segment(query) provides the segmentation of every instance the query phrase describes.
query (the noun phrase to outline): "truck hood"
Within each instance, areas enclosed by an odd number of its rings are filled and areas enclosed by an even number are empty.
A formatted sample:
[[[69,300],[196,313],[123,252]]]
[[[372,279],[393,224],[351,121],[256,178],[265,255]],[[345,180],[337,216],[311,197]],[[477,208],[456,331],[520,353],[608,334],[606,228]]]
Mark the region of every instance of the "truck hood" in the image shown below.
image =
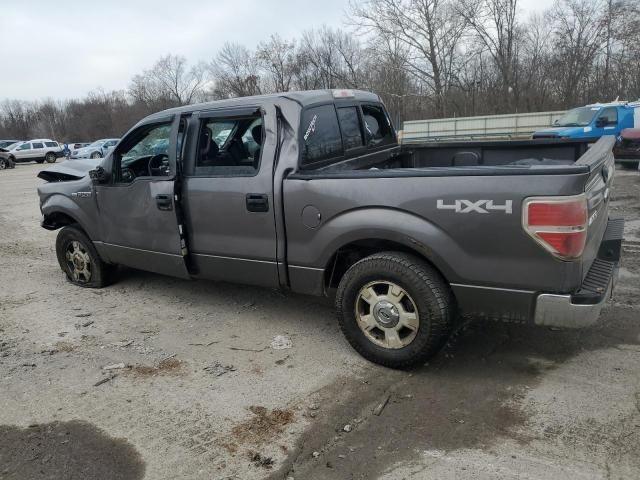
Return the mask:
[[[38,177],[49,182],[55,182],[75,180],[82,178],[87,175],[89,171],[97,167],[103,159],[101,158],[95,159],[89,159],[84,159],[69,161],[54,165],[38,173]]]
[[[534,138],[538,136],[549,137],[572,137],[581,134],[585,133],[585,129],[590,127],[554,127],[546,129],[542,130],[539,130],[533,133]]]

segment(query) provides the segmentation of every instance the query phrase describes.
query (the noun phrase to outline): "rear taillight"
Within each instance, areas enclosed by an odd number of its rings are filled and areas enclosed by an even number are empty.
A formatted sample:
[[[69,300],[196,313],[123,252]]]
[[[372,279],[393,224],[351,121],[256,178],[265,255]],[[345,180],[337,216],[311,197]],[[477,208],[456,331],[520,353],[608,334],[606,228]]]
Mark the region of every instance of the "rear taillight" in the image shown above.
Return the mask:
[[[523,205],[523,225],[526,232],[541,245],[555,256],[565,260],[570,260],[580,257],[584,250],[587,236],[588,212],[586,199],[584,195],[567,197],[534,197],[526,199]]]

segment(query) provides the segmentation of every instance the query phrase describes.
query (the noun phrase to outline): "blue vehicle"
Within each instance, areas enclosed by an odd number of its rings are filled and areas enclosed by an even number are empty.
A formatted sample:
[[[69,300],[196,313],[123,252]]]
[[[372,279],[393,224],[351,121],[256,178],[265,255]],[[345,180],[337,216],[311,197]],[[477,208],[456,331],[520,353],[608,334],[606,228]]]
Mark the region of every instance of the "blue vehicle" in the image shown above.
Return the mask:
[[[595,104],[577,108],[567,111],[562,117],[555,121],[552,128],[537,131],[533,133],[533,138],[567,138],[576,139],[591,138],[596,139],[602,136],[611,135],[618,137],[623,129],[628,128],[640,127],[640,102],[631,103],[627,102],[614,102],[607,104]]]

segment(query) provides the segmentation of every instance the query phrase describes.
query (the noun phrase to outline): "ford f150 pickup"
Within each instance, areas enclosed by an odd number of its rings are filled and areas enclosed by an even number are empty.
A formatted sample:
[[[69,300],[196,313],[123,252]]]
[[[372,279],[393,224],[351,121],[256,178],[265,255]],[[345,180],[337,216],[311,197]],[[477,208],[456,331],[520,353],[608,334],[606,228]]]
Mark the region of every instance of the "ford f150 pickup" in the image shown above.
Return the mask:
[[[334,296],[339,324],[351,345],[366,358],[389,367],[404,367],[423,361],[435,353],[462,314],[550,326],[577,327],[593,324],[613,287],[620,254],[623,222],[608,216],[609,193],[614,174],[613,137],[604,137],[590,146],[582,141],[537,140],[413,145],[401,148],[384,106],[377,95],[357,90],[295,92],[225,100],[167,110],[147,117],[134,126],[104,159],[66,162],[39,173],[46,182],[38,186],[44,229],[59,229],[55,248],[60,266],[71,282],[84,287],[103,287],[111,280],[114,266],[121,265],[187,279],[210,279],[288,289],[302,294]]]

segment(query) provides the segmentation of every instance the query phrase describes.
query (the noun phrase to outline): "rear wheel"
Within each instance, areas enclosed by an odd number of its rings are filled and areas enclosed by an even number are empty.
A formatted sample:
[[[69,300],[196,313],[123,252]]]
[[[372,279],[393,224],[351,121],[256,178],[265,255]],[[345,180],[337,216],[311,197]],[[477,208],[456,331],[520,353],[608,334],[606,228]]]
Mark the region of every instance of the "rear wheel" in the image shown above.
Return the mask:
[[[450,329],[453,319],[454,306],[449,287],[436,270],[420,258],[400,252],[384,252],[367,257],[353,265],[344,275],[338,287],[336,298],[336,308],[340,327],[353,348],[370,361],[392,368],[404,368],[423,362],[438,351]]]
[[[103,156],[98,152],[93,152],[90,156],[91,159],[95,159],[100,158]]]
[[[103,262],[90,239],[78,228],[74,226],[65,226],[58,234],[56,242],[56,253],[59,264],[69,280],[76,285],[89,288],[102,288],[110,283],[114,270],[113,266]]]
[[[8,160],[4,158],[0,158],[0,170],[3,170],[9,168],[9,162]]]
[[[45,159],[47,163],[55,163],[56,161],[56,156],[54,153],[50,152],[46,154]]]

